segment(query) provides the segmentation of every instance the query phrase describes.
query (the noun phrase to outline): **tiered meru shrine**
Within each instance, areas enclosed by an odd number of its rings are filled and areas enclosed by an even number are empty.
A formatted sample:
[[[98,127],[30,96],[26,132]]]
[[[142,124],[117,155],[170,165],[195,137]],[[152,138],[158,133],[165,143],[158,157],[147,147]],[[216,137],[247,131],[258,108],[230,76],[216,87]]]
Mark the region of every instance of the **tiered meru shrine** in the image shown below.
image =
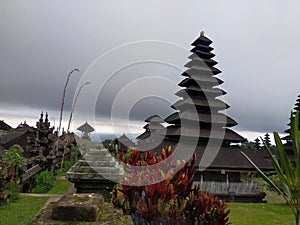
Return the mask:
[[[287,133],[287,136],[283,137],[282,139],[286,141],[286,144],[284,146],[288,156],[289,156],[289,158],[293,159],[294,155],[292,139],[291,134],[291,130],[290,128],[286,130],[285,129],[285,133]],[[296,101],[295,105],[293,109],[293,115],[295,115],[297,111],[300,112],[300,95],[298,95],[298,97]],[[300,119],[298,125],[299,131],[300,129]],[[290,121],[287,125],[290,127],[291,123]],[[290,119],[291,121],[291,118]]]
[[[163,120],[169,124],[166,128],[166,135],[162,144],[157,147],[160,148],[169,145],[176,145],[182,137],[186,140],[196,143],[196,147],[195,152],[199,163],[209,142],[216,145],[220,144],[220,148],[213,162],[203,171],[202,171],[200,162],[199,170],[196,174],[196,181],[205,181],[239,182],[241,172],[245,172],[254,171],[254,169],[242,155],[240,151],[243,151],[251,157],[259,167],[266,171],[272,170],[271,164],[264,153],[257,151],[244,149],[237,145],[247,140],[231,129],[238,124],[236,121],[228,116],[223,111],[230,107],[220,98],[227,93],[218,86],[224,82],[216,76],[222,72],[216,68],[217,63],[213,58],[215,55],[211,46],[212,41],[201,32],[200,37],[193,42],[191,52],[190,61],[184,66],[188,68],[181,75],[185,78],[178,84],[182,89],[175,94],[181,98],[170,107],[177,111]],[[158,129],[153,129],[156,135],[159,130],[162,134],[163,129],[157,125],[161,122],[158,115],[146,119],[147,124],[144,128],[147,130],[138,138],[142,148],[147,143],[152,143],[151,137],[153,138],[152,132],[149,128],[152,123]],[[156,119],[152,122],[151,119]]]

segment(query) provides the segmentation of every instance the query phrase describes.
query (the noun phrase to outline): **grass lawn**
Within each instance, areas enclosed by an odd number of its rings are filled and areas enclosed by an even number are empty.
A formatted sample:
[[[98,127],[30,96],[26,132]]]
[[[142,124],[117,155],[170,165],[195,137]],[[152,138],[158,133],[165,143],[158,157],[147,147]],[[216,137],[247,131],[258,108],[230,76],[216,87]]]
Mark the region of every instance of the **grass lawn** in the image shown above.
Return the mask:
[[[230,211],[229,218],[232,225],[290,225],[295,225],[295,221],[294,216],[290,208],[286,205],[283,197],[274,192],[268,190],[265,184],[264,189],[267,195],[265,199],[269,203],[228,203]],[[266,184],[262,178],[255,178],[255,181],[260,182]]]
[[[294,217],[291,210],[286,204],[270,203],[264,204],[266,203],[259,203],[261,204],[255,203],[246,203],[248,204],[240,203],[229,203],[229,208],[231,211],[229,215],[230,221],[233,225],[291,225],[295,225]]]
[[[20,198],[17,202],[4,205],[0,207],[0,225],[24,225],[28,223],[31,219],[31,218],[37,214],[37,213],[42,207],[46,202],[48,199],[48,197],[38,197],[24,196],[20,196]]]
[[[66,172],[60,172],[56,175],[59,176],[65,176],[66,174]]]
[[[59,179],[55,180],[54,185],[52,189],[48,191],[48,194],[63,194],[67,193],[70,188],[71,188],[72,184],[72,183],[67,180],[57,180]]]

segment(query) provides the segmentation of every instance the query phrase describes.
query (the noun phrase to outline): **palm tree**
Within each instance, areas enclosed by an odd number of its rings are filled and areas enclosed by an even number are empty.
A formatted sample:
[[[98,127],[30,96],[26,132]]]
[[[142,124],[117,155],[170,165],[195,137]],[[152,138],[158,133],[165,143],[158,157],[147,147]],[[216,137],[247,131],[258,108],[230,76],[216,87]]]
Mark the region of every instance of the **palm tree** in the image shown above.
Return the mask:
[[[280,186],[276,185],[268,176],[264,174],[246,154],[242,152],[242,153],[247,159],[255,168],[265,181],[281,194],[284,198],[291,209],[295,217],[295,221],[297,225],[299,224],[300,208],[300,135],[298,126],[299,118],[299,111],[294,115],[292,111],[291,116],[291,133],[293,145],[294,158],[293,160],[289,159],[286,152],[284,148],[281,140],[277,132],[274,132],[274,137],[278,154],[278,158],[272,154],[268,145],[264,141],[264,143],[273,166],[277,174],[281,184]]]

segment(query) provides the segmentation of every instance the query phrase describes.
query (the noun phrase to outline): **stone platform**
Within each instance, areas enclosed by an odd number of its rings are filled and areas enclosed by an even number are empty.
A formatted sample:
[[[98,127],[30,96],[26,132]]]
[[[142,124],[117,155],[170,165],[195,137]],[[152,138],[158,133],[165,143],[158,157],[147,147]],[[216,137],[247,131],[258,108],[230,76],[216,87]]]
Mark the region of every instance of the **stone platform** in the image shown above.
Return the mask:
[[[63,220],[54,220],[52,217],[52,213],[57,204],[60,200],[50,200],[52,201],[48,201],[45,205],[39,212],[28,224],[29,225],[85,225],[124,225],[124,224],[128,225],[133,224],[132,220],[130,216],[124,216],[122,210],[117,209],[113,208],[113,207],[112,203],[104,202],[103,202],[99,212],[98,215],[98,221],[93,222],[68,220],[69,221]]]

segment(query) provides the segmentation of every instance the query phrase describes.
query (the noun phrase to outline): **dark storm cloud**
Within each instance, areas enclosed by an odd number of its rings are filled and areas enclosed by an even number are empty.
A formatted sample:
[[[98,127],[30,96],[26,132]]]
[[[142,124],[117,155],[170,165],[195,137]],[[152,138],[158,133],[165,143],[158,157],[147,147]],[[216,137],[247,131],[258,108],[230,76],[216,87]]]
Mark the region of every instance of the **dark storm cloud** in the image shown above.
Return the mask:
[[[207,2],[199,1],[122,1],[114,2],[94,1],[28,1],[24,2],[8,0],[0,2],[0,107],[14,108],[14,106],[25,106],[33,109],[58,111],[64,83],[67,75],[72,68],[77,67],[82,71],[72,76],[67,94],[66,108],[70,109],[75,91],[81,75],[95,59],[109,50],[124,43],[142,40],[160,40],[172,42],[190,49],[190,44],[199,34],[200,30],[205,30],[207,35],[214,41],[213,45],[219,67],[223,72],[219,77],[225,81],[221,87],[229,93],[224,97],[231,107],[227,113],[239,122],[237,129],[253,131],[284,131],[288,122],[289,113],[300,91],[300,79],[297,69],[298,61],[300,57],[300,32],[298,24],[300,18],[299,1],[232,1],[228,2],[214,1]],[[141,100],[132,111],[132,119],[142,120],[145,115],[170,113],[168,104],[164,110],[163,101],[149,100]],[[119,78],[106,93],[107,97],[97,102],[97,113],[104,117],[109,117],[111,102],[127,80]],[[173,80],[181,80],[180,72],[172,71]],[[137,95],[144,90],[134,90]]]

